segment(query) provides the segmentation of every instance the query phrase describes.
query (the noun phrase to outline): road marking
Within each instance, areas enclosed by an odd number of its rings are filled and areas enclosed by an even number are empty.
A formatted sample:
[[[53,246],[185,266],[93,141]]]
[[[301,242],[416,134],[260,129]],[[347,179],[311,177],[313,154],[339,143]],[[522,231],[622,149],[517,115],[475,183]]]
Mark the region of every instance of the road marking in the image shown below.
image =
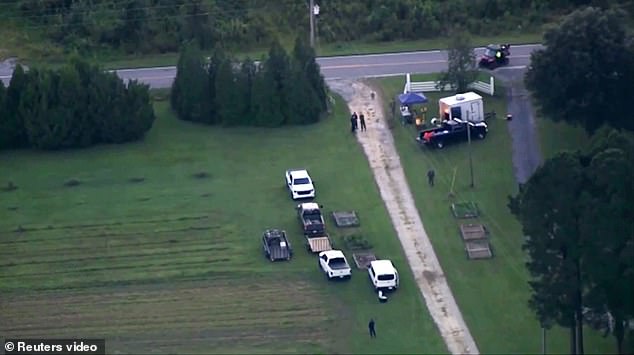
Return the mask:
[[[317,60],[326,60],[335,59],[350,58],[369,57],[386,56],[409,55],[415,54],[434,53],[439,53],[448,51],[444,49],[442,50],[416,51],[415,51],[384,53],[362,54],[348,55],[330,56],[326,56],[318,57]],[[540,44],[528,44],[512,45],[511,43],[511,48],[523,48],[534,47],[539,48],[543,46]],[[486,47],[477,47],[473,50],[484,50]]]
[[[414,65],[421,64],[419,65],[432,64],[439,64],[446,63],[448,60],[436,60],[434,61],[416,61],[406,62],[384,63],[358,64],[337,65],[329,66],[320,66],[321,69],[342,69],[353,68],[376,67],[392,66],[409,65]],[[527,58],[531,55],[518,55],[509,57],[510,58]]]
[[[172,70],[176,69],[176,66],[165,66],[163,67],[154,67],[138,68],[118,69],[109,70],[108,72],[118,72],[116,73],[123,72],[132,72],[143,71],[164,70]]]
[[[523,65],[519,66],[514,66],[502,67],[495,69],[498,70],[507,70],[518,69],[522,69],[527,67],[526,65]]]
[[[395,66],[407,65],[424,64],[435,64],[446,63],[446,60],[438,60],[434,61],[421,61],[407,62],[385,63],[361,64],[338,65],[328,66],[320,66],[321,69],[335,69],[358,68],[372,67]]]

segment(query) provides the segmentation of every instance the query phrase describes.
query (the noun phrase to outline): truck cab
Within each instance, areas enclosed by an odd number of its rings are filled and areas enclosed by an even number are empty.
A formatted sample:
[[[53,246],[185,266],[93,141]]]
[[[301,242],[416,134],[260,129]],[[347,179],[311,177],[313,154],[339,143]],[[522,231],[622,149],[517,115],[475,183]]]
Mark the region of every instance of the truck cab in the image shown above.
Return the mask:
[[[390,260],[375,260],[370,262],[370,266],[368,268],[368,272],[370,280],[377,291],[392,290],[396,290],[399,286],[399,276],[396,269]]]
[[[319,265],[322,270],[326,275],[329,280],[333,279],[338,278],[342,279],[351,277],[351,268],[348,263],[346,258],[342,251],[338,250],[330,250],[319,253]]]

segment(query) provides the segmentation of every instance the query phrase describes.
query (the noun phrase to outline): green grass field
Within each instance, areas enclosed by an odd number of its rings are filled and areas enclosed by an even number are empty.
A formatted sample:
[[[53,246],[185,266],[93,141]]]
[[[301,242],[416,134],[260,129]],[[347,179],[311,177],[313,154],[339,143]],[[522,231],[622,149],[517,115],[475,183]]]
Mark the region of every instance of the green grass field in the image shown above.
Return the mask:
[[[165,101],[155,104],[158,120],[143,142],[60,152],[7,151],[0,153],[0,187],[12,181],[18,189],[0,192],[0,334],[6,337],[94,337],[107,339],[108,352],[215,353],[443,353],[447,351],[423,303],[375,185],[367,162],[357,142],[349,134],[346,108],[339,102],[334,115],[318,125],[279,129],[224,129],[191,124],[174,119]],[[358,232],[371,242],[380,256],[392,259],[402,275],[401,287],[385,305],[379,303],[363,271],[354,269],[351,281],[328,283],[317,269],[317,259],[305,250],[293,203],[283,185],[283,171],[290,167],[308,167],[316,181],[318,200],[328,212],[340,209],[357,210],[362,224]],[[292,262],[273,264],[263,257],[259,239],[263,230],[270,227],[286,229],[296,252]],[[367,323],[372,316],[377,322],[378,339],[371,341],[367,335]],[[328,217],[328,228],[340,246],[342,233]],[[65,184],[73,179],[80,184],[70,187]],[[353,255],[345,250],[351,264]]]
[[[490,133],[484,141],[473,141],[472,148],[475,187],[471,189],[467,143],[451,145],[441,150],[421,149],[414,140],[416,134],[413,127],[401,125],[397,120],[393,122],[393,134],[401,160],[423,222],[465,319],[482,353],[541,353],[541,328],[526,303],[529,297],[528,276],[524,266],[525,256],[520,247],[523,241],[520,225],[507,209],[507,195],[515,193],[517,188],[513,174],[511,160],[511,142],[503,115],[499,115],[497,119],[489,122]],[[467,260],[459,232],[460,223],[482,223],[489,229],[494,259],[471,261]],[[476,220],[456,220],[450,211],[450,203],[471,200],[479,205],[481,216]],[[587,330],[585,336],[586,352],[606,354],[616,352],[612,338],[603,339],[595,332]],[[547,348],[550,353],[566,353],[568,349],[568,332],[562,329],[554,329],[547,332]],[[398,77],[374,81],[388,99],[401,92],[404,84],[404,78]],[[504,96],[490,98],[484,95],[485,99],[485,111],[506,112]],[[428,93],[428,120],[438,115],[438,98],[451,95],[438,93]],[[436,186],[432,188],[427,185],[426,173],[431,167],[436,171]],[[448,196],[455,168],[456,174],[454,199]],[[414,81],[433,80],[431,76],[413,76]]]
[[[576,127],[564,122],[554,122],[548,119],[537,116],[536,118],[540,144],[544,158],[548,158],[553,156],[558,152],[564,150],[569,150],[573,151],[584,147],[589,138],[588,135],[582,127]]]

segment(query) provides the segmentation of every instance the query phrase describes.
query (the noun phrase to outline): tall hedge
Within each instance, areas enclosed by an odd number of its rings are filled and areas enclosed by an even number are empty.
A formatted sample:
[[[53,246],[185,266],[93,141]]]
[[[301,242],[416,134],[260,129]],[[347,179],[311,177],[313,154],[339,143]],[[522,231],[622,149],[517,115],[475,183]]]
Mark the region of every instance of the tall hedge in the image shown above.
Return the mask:
[[[26,73],[20,65],[16,68],[7,90],[0,90],[0,149],[28,147],[42,149],[82,148],[101,143],[121,143],[140,139],[151,128],[155,118],[147,85],[132,81],[126,84],[116,74],[104,72],[101,68],[76,59],[60,69],[33,68]]]
[[[315,53],[305,41],[298,39],[291,57],[276,40],[272,45],[266,58],[256,64],[248,59],[240,63],[218,46],[212,56],[205,59],[196,45],[190,44],[184,46],[179,59],[176,78],[172,87],[171,105],[178,117],[183,120],[228,126],[245,125],[271,127],[293,124],[308,124],[317,122],[327,108],[327,92],[326,85],[315,59]]]

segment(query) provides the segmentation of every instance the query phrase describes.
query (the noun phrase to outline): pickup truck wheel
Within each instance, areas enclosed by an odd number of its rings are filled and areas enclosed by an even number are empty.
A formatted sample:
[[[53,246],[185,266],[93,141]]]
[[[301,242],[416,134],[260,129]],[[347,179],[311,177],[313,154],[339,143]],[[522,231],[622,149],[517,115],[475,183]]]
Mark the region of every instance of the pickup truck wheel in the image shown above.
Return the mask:
[[[437,141],[435,144],[435,146],[439,149],[445,148],[444,147],[444,142],[442,141]]]

